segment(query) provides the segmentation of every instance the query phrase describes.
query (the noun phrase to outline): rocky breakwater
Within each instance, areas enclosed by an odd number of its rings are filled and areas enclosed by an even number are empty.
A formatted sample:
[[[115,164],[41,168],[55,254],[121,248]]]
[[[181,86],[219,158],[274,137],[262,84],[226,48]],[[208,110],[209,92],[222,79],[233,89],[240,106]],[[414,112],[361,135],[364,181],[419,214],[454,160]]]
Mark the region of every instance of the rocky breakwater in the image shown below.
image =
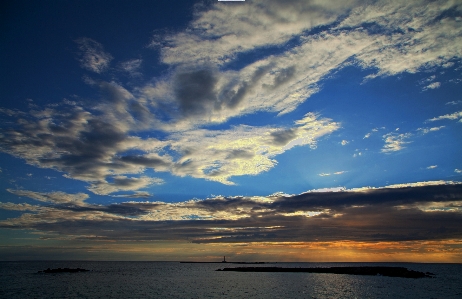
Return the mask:
[[[38,273],[73,273],[82,272],[86,272],[90,271],[90,270],[78,268],[73,269],[71,268],[62,268],[52,269],[48,268],[48,269],[42,271],[38,271]]]
[[[435,274],[427,272],[425,273],[408,269],[403,267],[391,267],[379,266],[375,267],[371,266],[363,266],[361,267],[336,267],[322,268],[318,267],[312,268],[294,268],[272,267],[243,267],[216,269],[216,271],[224,271],[247,272],[289,272],[312,273],[346,274],[353,275],[366,275],[395,277],[412,278],[418,278],[433,277]]]

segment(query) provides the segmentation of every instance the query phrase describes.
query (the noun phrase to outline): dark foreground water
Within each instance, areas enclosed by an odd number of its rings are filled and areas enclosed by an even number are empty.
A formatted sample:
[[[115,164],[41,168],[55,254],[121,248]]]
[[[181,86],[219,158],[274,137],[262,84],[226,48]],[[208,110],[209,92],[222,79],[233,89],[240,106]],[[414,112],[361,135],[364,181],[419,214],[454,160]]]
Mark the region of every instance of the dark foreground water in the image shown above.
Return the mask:
[[[304,267],[364,266],[399,266],[418,271],[435,273],[436,277],[415,279],[377,276],[360,276],[336,274],[296,273],[262,273],[216,272],[217,268],[244,266],[229,264],[181,264],[177,262],[127,262],[41,261],[39,262],[0,262],[0,298],[214,298],[408,298],[462,298],[462,264],[417,264],[395,263],[284,263],[261,265],[257,266]],[[49,268],[85,268],[93,271],[88,272],[45,274],[36,272]]]

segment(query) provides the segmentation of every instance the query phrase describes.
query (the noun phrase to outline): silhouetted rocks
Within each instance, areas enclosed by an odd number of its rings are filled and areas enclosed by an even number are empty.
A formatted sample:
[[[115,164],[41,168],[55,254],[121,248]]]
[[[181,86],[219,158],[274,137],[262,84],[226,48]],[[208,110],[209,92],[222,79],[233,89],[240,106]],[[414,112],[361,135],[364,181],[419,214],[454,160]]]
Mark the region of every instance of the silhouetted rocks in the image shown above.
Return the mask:
[[[52,269],[48,268],[48,269],[42,271],[38,271],[38,273],[68,273],[85,272],[90,271],[90,270],[78,268],[73,269],[71,268],[62,268]]]
[[[426,273],[412,270],[402,267],[391,267],[379,266],[375,267],[371,266],[365,266],[361,267],[349,267],[309,268],[293,268],[271,267],[244,267],[230,268],[218,269],[215,271],[225,271],[248,272],[292,272],[315,273],[345,274],[354,275],[378,275],[392,277],[417,278],[432,277],[434,274],[428,272]]]
[[[222,263],[231,264],[277,264],[274,262],[229,262],[225,261],[217,262],[209,262],[203,261],[205,262],[199,261],[180,261],[180,263],[203,263],[207,264],[209,263],[213,263],[224,264]]]

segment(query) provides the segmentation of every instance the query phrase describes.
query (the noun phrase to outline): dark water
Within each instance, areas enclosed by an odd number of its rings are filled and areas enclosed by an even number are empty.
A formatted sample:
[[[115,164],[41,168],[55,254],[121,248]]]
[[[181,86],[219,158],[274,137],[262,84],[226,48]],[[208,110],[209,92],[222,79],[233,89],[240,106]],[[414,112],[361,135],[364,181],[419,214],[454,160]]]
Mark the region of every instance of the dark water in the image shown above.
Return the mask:
[[[332,274],[296,273],[259,273],[217,272],[213,270],[226,266],[221,264],[181,264],[177,262],[101,262],[75,261],[69,262],[59,261],[41,262],[0,262],[0,298],[409,298],[462,298],[462,264],[416,264],[394,263],[286,263],[270,264],[266,266],[295,267],[368,266],[402,266],[412,270],[436,273],[436,278],[411,279],[376,276],[360,276]],[[93,271],[74,273],[40,274],[36,272],[46,268],[85,268]],[[235,267],[240,265],[227,264],[226,267]]]

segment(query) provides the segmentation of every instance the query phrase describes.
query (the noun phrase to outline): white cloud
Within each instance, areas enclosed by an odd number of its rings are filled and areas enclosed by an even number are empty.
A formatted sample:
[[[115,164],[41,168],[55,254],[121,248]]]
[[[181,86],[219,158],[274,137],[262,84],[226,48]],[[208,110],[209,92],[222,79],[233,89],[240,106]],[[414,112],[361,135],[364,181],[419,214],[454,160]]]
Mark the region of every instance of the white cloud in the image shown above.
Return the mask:
[[[106,195],[117,192],[124,191],[134,191],[145,188],[151,185],[159,185],[165,182],[161,179],[144,176],[137,178],[130,178],[126,176],[114,176],[112,182],[103,181],[92,183],[88,189],[96,194],[102,195]]]
[[[432,166],[428,166],[427,169],[434,169],[438,167],[437,165],[430,165]]]
[[[341,143],[342,146],[344,146],[350,142],[346,140],[342,140]]]
[[[38,201],[51,203],[56,204],[70,203],[77,205],[81,205],[81,206],[86,204],[85,201],[90,197],[84,193],[70,194],[62,192],[58,192],[42,193],[24,190],[19,190],[7,189],[7,191],[18,196],[28,197]]]
[[[337,171],[339,172],[329,173],[323,173],[317,174],[322,177],[327,176],[336,175],[340,175],[345,173],[349,171]]]
[[[432,132],[438,131],[446,127],[444,126],[438,126],[440,127],[424,128],[418,128],[417,131],[419,131],[423,133],[424,134],[426,134]]]
[[[413,135],[410,133],[396,134],[398,133],[390,133],[383,135],[383,136],[385,143],[384,147],[380,151],[384,153],[396,152],[394,151],[399,151],[405,148],[404,145],[409,143],[411,142],[405,141],[408,139]]]
[[[309,145],[312,149],[316,147],[317,139],[331,133],[340,127],[338,123],[326,118],[320,118],[316,114],[308,113],[303,119],[296,121],[293,127],[285,128],[241,126],[235,127],[231,130],[216,131],[208,130],[194,130],[172,135],[172,149],[179,153],[183,153],[181,159],[178,160],[173,169],[174,174],[182,176],[187,175],[198,178],[203,178],[228,184],[234,184],[228,180],[232,176],[249,175],[255,175],[270,169],[278,163],[274,158],[278,155],[296,146],[302,146]]]
[[[424,91],[430,89],[436,89],[440,87],[441,85],[441,83],[439,82],[434,82],[432,83],[427,86],[423,88]]]
[[[460,112],[451,113],[453,114],[448,114],[441,116],[430,119],[427,121],[437,121],[445,119],[453,120],[462,119],[462,111],[458,111]]]
[[[460,47],[462,40],[460,22],[455,18],[443,18],[437,22],[432,21],[440,16],[445,10],[454,9],[459,5],[452,1],[440,1],[430,2],[423,0],[410,2],[394,1],[377,1],[375,5],[361,6],[352,10],[349,16],[338,26],[356,26],[367,23],[373,24],[390,33],[387,37],[377,38],[375,47],[371,47],[369,51],[358,53],[357,57],[365,67],[374,66],[378,68],[378,73],[368,78],[387,75],[393,75],[403,72],[415,73],[422,67],[428,67],[445,64],[455,56],[460,57]],[[442,44],[443,39],[448,44]]]
[[[462,170],[458,169],[455,169],[454,172],[458,173],[462,173]]]
[[[420,80],[419,83],[419,84],[423,84],[422,85],[433,81],[437,78],[435,77],[437,76],[433,75],[425,79]]]
[[[105,71],[108,67],[110,62],[113,58],[109,53],[104,52],[103,47],[101,44],[89,38],[81,38],[75,41],[79,45],[80,55],[80,62],[82,67],[86,69],[97,73],[101,73]]]
[[[436,181],[424,181],[412,183],[408,183],[396,184],[388,185],[381,187],[365,187],[348,189],[347,191],[354,192],[361,192],[371,190],[389,188],[394,189],[401,188],[418,187],[433,186],[452,185],[456,185],[461,184],[461,182],[453,181],[449,181],[440,180]]]
[[[210,92],[204,94],[204,98],[194,104],[194,113],[201,112],[201,117],[175,122],[173,130],[180,130],[206,123],[221,123],[232,117],[259,111],[290,112],[319,89],[318,83],[332,71],[344,65],[348,59],[355,58],[356,63],[364,67],[378,67],[377,76],[393,75],[403,72],[416,72],[421,68],[444,64],[455,56],[459,56],[460,27],[449,18],[433,23],[427,20],[437,17],[452,5],[444,2],[436,4],[423,1],[404,3],[397,1],[378,1],[373,5],[356,7],[359,2],[336,4],[329,2],[317,3],[309,1],[298,1],[280,8],[277,2],[265,2],[264,12],[259,0],[244,6],[213,6],[208,10],[198,12],[195,20],[187,31],[164,37],[163,61],[175,67],[175,74],[197,78],[198,73],[191,72],[192,69],[208,70],[210,64],[219,65],[237,59],[236,53],[251,51],[263,45],[284,44],[289,37],[300,36],[301,43],[280,54],[264,57],[236,71],[214,69],[209,71],[206,82]],[[346,19],[335,28],[328,29],[319,34],[306,34],[307,20],[313,21],[305,14],[346,11],[355,6]],[[174,104],[179,100],[181,109],[186,107],[182,103],[192,102],[165,91],[165,86],[170,86],[170,90],[174,89],[174,77],[143,88],[149,92],[151,102],[156,102],[170,98],[169,103]],[[367,24],[376,23],[380,26],[378,32],[372,33],[367,30]],[[331,23],[335,18],[327,17],[321,22]],[[442,42],[434,43],[435,39],[446,40],[447,44]],[[267,30],[272,30],[271,34],[266,34]],[[288,27],[287,19],[291,19]],[[279,26],[285,30],[279,31]]]
[[[339,2],[294,0],[289,4],[276,0],[255,0],[246,3],[246,5],[233,6],[214,4],[210,9],[196,12],[196,18],[184,32],[166,36],[160,42],[157,36],[152,46],[161,46],[163,62],[169,64],[198,64],[211,63],[216,65],[224,64],[235,58],[238,53],[250,51],[260,47],[283,44],[293,37],[299,35],[303,32],[316,26],[327,24],[335,21],[336,17],[344,13],[358,1],[345,1]]]

